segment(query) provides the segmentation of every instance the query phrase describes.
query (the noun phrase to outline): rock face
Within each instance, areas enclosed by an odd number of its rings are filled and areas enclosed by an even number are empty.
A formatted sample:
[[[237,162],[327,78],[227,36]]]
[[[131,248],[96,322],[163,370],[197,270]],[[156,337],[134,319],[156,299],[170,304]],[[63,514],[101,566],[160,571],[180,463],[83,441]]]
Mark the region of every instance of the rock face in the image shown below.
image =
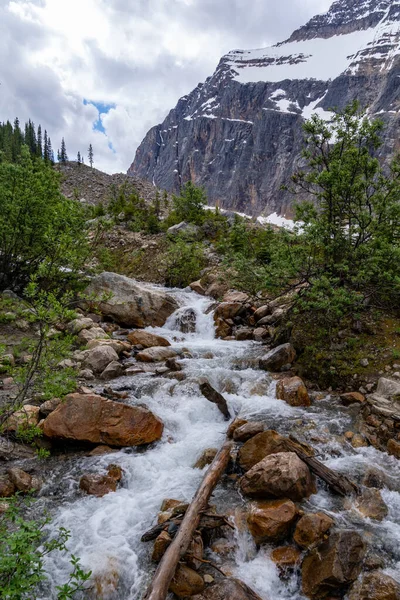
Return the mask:
[[[388,126],[382,153],[385,158],[397,151],[397,137],[399,101],[397,79],[399,64],[399,5],[388,0],[337,0],[326,14],[317,16],[294,33],[288,40],[273,47],[256,50],[234,50],[222,58],[214,74],[181,99],[163,122],[150,130],[139,147],[128,174],[146,179],[165,189],[176,192],[187,179],[205,187],[210,203],[253,215],[290,212],[293,199],[289,192],[280,188],[290,180],[291,173],[301,166],[302,123],[315,112],[323,118],[330,118],[332,107],[343,108],[356,98],[374,114],[379,113]]]
[[[67,395],[63,403],[43,421],[43,432],[46,437],[58,440],[67,440],[109,445],[121,447],[147,444],[160,439],[163,431],[163,423],[147,409],[137,406],[129,406],[125,404],[109,400],[97,395],[76,393]]]
[[[240,486],[243,493],[252,497],[273,498],[288,498],[294,501],[300,501],[316,492],[314,480],[306,464],[301,461],[295,453],[291,452],[281,452],[283,453],[273,454],[265,458],[254,466],[244,475],[240,481]]]
[[[124,326],[131,327],[162,326],[170,315],[179,307],[173,298],[161,290],[157,290],[122,275],[108,272],[104,272],[92,280],[86,291],[90,294],[94,294],[100,299],[99,308],[103,315],[113,318],[118,323]],[[111,295],[108,299],[101,300],[104,295]]]
[[[297,510],[295,504],[290,500],[279,500],[263,502],[255,502],[251,504],[247,519],[249,529],[256,543],[259,544],[265,542],[275,542],[283,540],[289,533],[297,517]]]
[[[360,573],[365,552],[365,545],[361,537],[356,531],[342,530],[331,535],[328,541],[324,542],[311,551],[305,558],[302,565],[302,575],[303,591],[305,595],[314,600],[319,600],[337,591],[346,590],[351,583],[355,581]]]

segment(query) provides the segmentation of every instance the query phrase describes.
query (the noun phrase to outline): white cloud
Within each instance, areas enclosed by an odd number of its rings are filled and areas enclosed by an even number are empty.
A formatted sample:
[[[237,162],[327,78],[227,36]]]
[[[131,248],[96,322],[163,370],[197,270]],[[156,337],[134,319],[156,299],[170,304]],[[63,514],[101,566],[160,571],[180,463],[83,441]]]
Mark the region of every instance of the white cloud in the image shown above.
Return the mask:
[[[286,0],[285,8],[274,0],[236,0],[70,0],[64,3],[59,0],[0,0],[0,50],[2,58],[0,69],[0,120],[13,119],[17,114],[22,122],[30,118],[49,130],[55,149],[64,135],[70,157],[75,157],[78,150],[85,154],[90,141],[94,146],[96,166],[110,172],[125,171],[133,159],[136,148],[149,128],[161,121],[179,98],[212,73],[221,55],[234,48],[260,47],[285,38],[309,17],[328,8],[330,0]],[[100,115],[93,104],[84,104],[83,99],[113,106],[101,119],[105,132],[93,131],[93,125]]]

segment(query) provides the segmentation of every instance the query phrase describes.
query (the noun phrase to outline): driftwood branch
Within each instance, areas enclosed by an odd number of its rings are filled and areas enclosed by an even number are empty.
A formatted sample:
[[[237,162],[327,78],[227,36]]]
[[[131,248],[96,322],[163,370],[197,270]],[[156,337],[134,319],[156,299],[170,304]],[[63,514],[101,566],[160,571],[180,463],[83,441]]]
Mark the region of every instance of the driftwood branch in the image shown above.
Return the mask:
[[[224,397],[207,382],[203,382],[205,383],[200,384],[200,390],[203,395],[211,402],[216,404],[221,412],[224,416],[226,420],[230,420],[230,415],[227,403]]]
[[[326,482],[330,489],[335,493],[342,496],[346,496],[360,493],[357,485],[345,476],[334,471],[327,467],[313,456],[309,454],[293,436],[289,436],[291,437],[284,442],[289,451],[296,453],[303,462],[305,462],[313,473]]]
[[[152,582],[145,596],[145,600],[165,600],[171,581],[173,578],[179,561],[184,557],[189,547],[193,535],[198,527],[201,516],[201,511],[204,511],[208,504],[208,500],[220,477],[225,470],[229,460],[233,443],[230,441],[225,441],[206,473],[193,499],[186,512],[179,529],[174,539],[166,551],[157,569]]]

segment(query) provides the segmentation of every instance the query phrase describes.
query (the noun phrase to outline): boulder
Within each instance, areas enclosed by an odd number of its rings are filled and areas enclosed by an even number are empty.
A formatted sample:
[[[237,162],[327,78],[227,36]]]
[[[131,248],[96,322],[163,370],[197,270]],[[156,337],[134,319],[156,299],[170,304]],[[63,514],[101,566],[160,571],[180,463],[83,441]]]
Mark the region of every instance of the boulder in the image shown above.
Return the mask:
[[[268,305],[263,305],[256,310],[254,314],[255,321],[256,323],[268,315],[270,315],[272,311],[271,307]]]
[[[301,548],[307,548],[322,540],[325,534],[327,533],[334,523],[333,519],[321,512],[306,514],[298,521],[294,534],[294,540]]]
[[[240,483],[241,491],[246,495],[254,497],[273,498],[288,498],[294,501],[300,501],[316,492],[315,481],[307,465],[293,452],[283,452],[268,456],[254,466],[241,478]]]
[[[279,570],[285,572],[291,569],[297,565],[300,561],[301,553],[298,549],[293,546],[283,546],[277,548],[272,551],[270,557],[272,561],[276,564]]]
[[[214,321],[220,318],[225,320],[232,319],[238,315],[243,309],[243,304],[236,302],[221,302],[217,307],[214,313]]]
[[[372,488],[383,489],[384,487],[388,487],[388,479],[384,471],[373,467],[369,467],[366,471],[362,481],[362,484],[367,487]]]
[[[236,429],[244,425],[248,422],[246,419],[241,419],[243,418],[236,417],[229,426],[227,432],[227,436],[228,438],[232,438]]]
[[[243,425],[235,429],[233,436],[233,440],[240,442],[245,442],[257,435],[263,432],[265,428],[265,423],[256,421],[254,422],[250,422]]]
[[[171,345],[169,341],[161,336],[142,330],[136,330],[129,333],[127,337],[128,341],[133,345],[140,345],[144,348],[159,347],[167,347]]]
[[[89,329],[84,329],[78,334],[78,338],[79,342],[83,345],[87,345],[89,342],[94,340],[109,339],[108,334],[101,328],[96,326]]]
[[[171,348],[154,346],[156,347],[149,348],[140,352],[136,356],[136,360],[143,362],[157,362],[164,361],[170,358],[178,356],[177,352]]]
[[[114,361],[107,365],[107,366],[102,373],[101,372],[100,378],[104,380],[108,380],[116,378],[122,376],[124,373],[124,369],[122,365],[118,361]]]
[[[358,581],[357,581],[352,585],[348,595],[348,600],[400,600],[400,587],[399,583],[389,576],[379,571],[363,574]]]
[[[238,455],[238,461],[240,466],[246,471],[247,471],[262,460],[269,455],[287,451],[287,447],[285,444],[285,438],[275,431],[273,430],[268,430],[251,437],[240,449]]]
[[[95,324],[93,320],[89,318],[80,317],[69,322],[67,326],[68,332],[74,335],[79,334],[83,330],[92,328]]]
[[[8,475],[10,480],[14,485],[17,490],[21,492],[27,492],[33,489],[32,479],[31,475],[30,475],[21,469],[16,467],[8,469]]]
[[[192,290],[193,291],[201,295],[205,295],[205,290],[200,280],[197,280],[197,281],[191,283],[189,286]]]
[[[268,371],[279,371],[283,366],[291,363],[295,360],[296,356],[296,352],[294,348],[290,343],[286,343],[272,349],[259,360],[259,368]]]
[[[357,509],[363,516],[374,520],[381,521],[388,515],[388,508],[381,495],[381,493],[378,489],[370,488],[365,488],[360,495],[356,497],[355,505]]]
[[[215,320],[215,328],[216,336],[223,339],[230,336],[232,333],[232,326],[224,320],[220,318],[219,318]]]
[[[97,497],[102,497],[107,494],[111,492],[115,492],[117,488],[117,481],[112,477],[108,475],[104,475],[91,473],[87,473],[81,477],[79,485],[80,489],[87,493],[89,495],[93,495]]]
[[[277,382],[276,391],[276,398],[283,400],[288,404],[292,406],[310,406],[311,404],[310,398],[304,383],[300,377],[294,376],[296,377],[285,377]]]
[[[31,445],[19,444],[5,437],[0,437],[0,461],[6,461],[19,460],[29,458],[35,458],[35,450]]]
[[[223,302],[232,303],[246,303],[250,301],[250,298],[246,293],[235,290],[231,290],[227,292],[226,292],[223,297]]]
[[[221,581],[216,584],[206,588],[205,592],[200,596],[194,596],[192,600],[259,600],[259,596],[257,596],[241,581],[235,578],[226,577]]]
[[[173,592],[178,598],[183,598],[193,596],[202,592],[205,586],[203,578],[194,570],[182,564],[179,564],[169,587],[169,591]]]
[[[197,461],[194,466],[194,468],[198,469],[202,469],[206,466],[211,464],[215,457],[218,452],[218,448],[209,448],[204,451]]]
[[[297,518],[297,510],[295,504],[290,500],[284,499],[282,500],[268,501],[251,503],[247,518],[247,522],[249,530],[257,544],[268,542],[277,542],[286,538],[289,534]]]
[[[115,402],[94,394],[82,394],[76,393],[67,395],[63,403],[43,421],[43,432],[45,436],[52,439],[77,441],[121,447],[128,446],[134,446],[151,443],[161,438],[163,430],[163,422],[147,409],[140,406],[130,406],[119,402]]]
[[[172,541],[171,537],[167,531],[162,531],[155,540],[151,559],[155,562],[159,562],[163,556],[168,547]]]
[[[94,294],[100,299],[99,308],[103,315],[113,318],[119,324],[129,327],[163,326],[166,320],[178,307],[177,302],[165,291],[147,286],[125,276],[114,273],[104,272],[93,279],[87,289],[87,294]],[[106,294],[111,294],[111,298],[103,299]]]
[[[16,492],[17,490],[15,484],[13,483],[8,475],[0,475],[0,498],[7,498],[13,496]]]
[[[101,346],[109,346],[115,350],[118,355],[122,353],[123,351],[130,352],[132,348],[131,344],[126,341],[114,339],[97,339],[89,341],[87,345],[87,349],[92,349]]]
[[[42,404],[41,404],[39,408],[40,410],[40,416],[45,417],[46,417],[57,408],[62,401],[60,398],[53,398],[51,399],[46,401]]]
[[[118,355],[112,347],[108,346],[99,346],[89,350],[85,351],[85,356],[83,365],[85,369],[90,369],[93,373],[99,374],[103,372],[104,370],[111,362],[118,361]]]
[[[393,439],[389,439],[387,443],[387,450],[390,455],[395,456],[395,457],[400,459],[400,441],[395,440]]]
[[[343,592],[355,581],[361,572],[362,564],[365,554],[366,548],[362,538],[358,532],[350,530],[342,530],[330,535],[328,539],[309,552],[304,559],[302,565],[302,586],[304,594],[314,600],[320,600],[336,592]]]
[[[37,426],[39,422],[40,418],[39,414],[40,408],[36,406],[30,405],[24,405],[21,409],[12,414],[7,420],[4,427],[4,430],[10,432],[14,432],[19,429],[23,430],[28,428]]]
[[[248,327],[243,327],[236,331],[235,338],[238,341],[243,341],[252,340],[254,337],[254,333],[252,328]]]
[[[396,401],[400,401],[400,382],[386,378],[379,378],[378,383],[376,391],[376,395],[386,398],[392,399]]]
[[[350,393],[345,393],[340,395],[340,399],[342,403],[344,406],[348,406],[352,404],[362,404],[364,403],[366,399],[364,395],[359,392],[348,392]]]

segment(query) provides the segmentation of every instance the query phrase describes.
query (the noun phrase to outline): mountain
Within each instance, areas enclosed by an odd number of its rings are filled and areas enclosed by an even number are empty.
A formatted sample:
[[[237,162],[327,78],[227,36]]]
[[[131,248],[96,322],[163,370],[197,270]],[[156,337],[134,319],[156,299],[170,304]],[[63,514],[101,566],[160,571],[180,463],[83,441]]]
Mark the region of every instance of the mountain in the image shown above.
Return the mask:
[[[400,104],[400,0],[337,0],[327,13],[315,17],[291,35],[289,39],[272,47],[255,50],[235,50],[222,57],[214,74],[181,99],[162,124],[152,127],[139,147],[128,174],[149,180],[158,186],[173,191],[189,179],[206,188],[210,203],[254,215],[277,213],[290,215],[293,196],[280,188],[301,163],[302,124],[313,112],[330,119],[332,110],[343,108],[356,98],[371,116],[381,116],[386,125],[383,155],[389,156],[399,149],[398,131]]]

